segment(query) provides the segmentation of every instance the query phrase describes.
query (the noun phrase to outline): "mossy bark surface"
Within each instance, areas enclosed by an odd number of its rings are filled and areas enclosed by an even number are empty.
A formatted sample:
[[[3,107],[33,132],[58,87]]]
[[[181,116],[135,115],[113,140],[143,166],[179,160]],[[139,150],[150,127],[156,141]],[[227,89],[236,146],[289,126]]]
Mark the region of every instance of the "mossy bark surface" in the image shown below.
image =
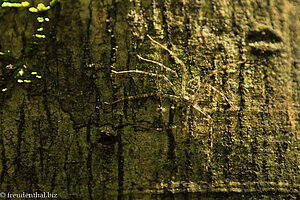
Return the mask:
[[[47,192],[56,193],[60,199],[194,199],[286,198],[296,199],[299,192],[299,87],[300,33],[299,16],[300,5],[298,1],[279,0],[226,0],[222,1],[212,0],[134,0],[130,1],[112,0],[97,1],[93,0],[62,0],[47,12],[30,13],[27,8],[0,8],[0,32],[0,98],[0,192],[20,193]],[[174,52],[186,64],[188,80],[198,75],[203,80],[215,70],[228,66],[209,78],[208,83],[221,92],[219,93],[206,85],[202,89],[196,104],[213,120],[193,109],[180,91],[175,93],[169,85],[158,78],[139,73],[116,74],[111,71],[138,70],[168,76],[173,84],[179,86],[183,73],[182,69],[166,51],[151,42],[147,34]],[[138,59],[138,55],[164,64],[178,73],[178,79],[154,64]],[[50,19],[42,23],[37,21],[38,16]],[[34,34],[44,34],[45,38],[38,37]],[[230,107],[224,96],[233,103]],[[43,26],[43,32],[36,31]]]

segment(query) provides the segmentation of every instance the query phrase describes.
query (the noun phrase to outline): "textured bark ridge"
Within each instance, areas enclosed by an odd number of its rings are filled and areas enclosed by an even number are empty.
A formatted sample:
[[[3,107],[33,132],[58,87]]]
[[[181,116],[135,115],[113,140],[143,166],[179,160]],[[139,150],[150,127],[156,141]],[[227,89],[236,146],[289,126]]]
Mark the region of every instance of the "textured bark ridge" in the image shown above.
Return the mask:
[[[273,1],[259,0],[224,1],[210,0],[133,0],[129,1],[109,0],[98,1],[92,0],[61,0],[46,11],[33,13],[22,7],[18,8],[4,7],[0,9],[0,32],[0,192],[20,193],[47,192],[56,193],[60,199],[207,199],[220,197],[224,199],[257,198],[283,198],[296,199],[299,192],[299,71],[299,26],[300,6],[298,1],[278,0]],[[175,57],[149,39],[147,35],[174,53],[186,65],[186,73]],[[167,82],[160,77],[166,77],[175,86],[180,86],[185,72],[187,88],[177,87],[177,91]],[[149,73],[112,73],[136,70]]]

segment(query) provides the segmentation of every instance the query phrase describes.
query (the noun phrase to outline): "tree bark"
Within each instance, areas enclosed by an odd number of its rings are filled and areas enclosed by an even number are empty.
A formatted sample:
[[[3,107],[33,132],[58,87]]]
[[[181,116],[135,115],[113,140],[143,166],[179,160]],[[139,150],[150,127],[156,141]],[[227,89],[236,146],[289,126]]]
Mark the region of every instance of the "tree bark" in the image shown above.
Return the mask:
[[[296,199],[299,189],[298,143],[299,123],[299,10],[299,1],[278,0],[274,1],[256,0],[222,0],[173,0],[159,1],[155,0],[107,1],[81,0],[77,1],[61,0],[48,11],[32,13],[26,8],[0,8],[0,15],[0,37],[0,95],[0,154],[0,176],[1,192],[20,193],[47,192],[56,193],[60,199],[184,199],[210,198],[221,196],[225,199],[245,197],[261,198],[266,197]],[[185,64],[187,81],[199,76],[202,88],[198,91],[187,86],[189,97],[182,88],[183,68],[168,52],[149,39],[147,35],[170,50]],[[176,72],[178,77],[154,64],[137,56],[160,63]],[[143,73],[112,73],[136,69],[158,75],[153,77]],[[161,80],[159,76],[168,77],[174,86]],[[47,17],[50,21],[38,22],[36,17]],[[191,103],[193,97],[197,97],[195,105]],[[43,26],[43,32],[38,31]]]

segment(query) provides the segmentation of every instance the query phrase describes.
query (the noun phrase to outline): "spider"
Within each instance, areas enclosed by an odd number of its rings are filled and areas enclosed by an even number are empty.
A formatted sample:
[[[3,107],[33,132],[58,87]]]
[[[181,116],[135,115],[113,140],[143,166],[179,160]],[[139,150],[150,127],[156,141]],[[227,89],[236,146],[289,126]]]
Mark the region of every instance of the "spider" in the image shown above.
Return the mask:
[[[203,111],[199,105],[200,103],[200,97],[203,92],[203,88],[209,87],[220,95],[231,106],[229,107],[235,108],[232,102],[227,98],[225,94],[220,91],[210,84],[208,82],[211,77],[219,72],[224,69],[233,64],[237,65],[245,62],[245,60],[240,62],[232,63],[225,65],[214,71],[202,80],[201,79],[200,75],[194,77],[189,79],[187,75],[187,68],[185,64],[169,49],[160,43],[155,40],[149,35],[146,36],[151,40],[151,42],[168,52],[169,54],[180,67],[181,73],[181,79],[178,75],[176,71],[172,69],[157,61],[152,60],[144,58],[138,54],[137,56],[140,60],[151,63],[157,65],[161,67],[161,71],[171,72],[172,76],[168,76],[167,74],[163,74],[155,73],[144,71],[137,69],[133,70],[119,71],[111,70],[112,73],[119,74],[127,74],[132,73],[145,75],[158,78],[165,82],[165,86],[172,91],[172,94],[160,92],[155,93],[145,94],[134,96],[128,96],[117,100],[113,102],[106,104],[115,104],[126,99],[130,100],[131,99],[144,98],[156,95],[158,96],[162,96],[177,100],[181,102],[187,106],[189,113],[192,108],[198,112],[203,115],[212,123],[213,119],[207,112]],[[172,82],[169,77],[175,77],[179,82],[176,81]]]
[[[189,118],[192,109],[199,113],[207,118],[210,123],[209,136],[209,150],[207,154],[207,162],[205,167],[208,171],[208,167],[211,162],[211,158],[213,146],[213,119],[210,114],[201,109],[200,105],[201,95],[203,95],[205,88],[210,88],[221,96],[228,104],[228,105],[234,109],[236,108],[231,101],[227,98],[225,94],[220,91],[210,84],[208,82],[211,77],[233,64],[241,64],[246,62],[246,60],[225,65],[214,71],[207,76],[201,80],[200,75],[193,77],[189,77],[187,74],[187,68],[185,64],[169,49],[160,43],[155,40],[149,35],[146,36],[151,40],[151,42],[168,52],[168,54],[172,57],[176,64],[180,66],[180,71],[181,77],[179,77],[176,71],[155,60],[147,59],[139,55],[136,56],[143,61],[154,64],[160,67],[162,72],[164,71],[168,73],[162,74],[164,73],[155,73],[144,71],[137,69],[133,70],[119,71],[111,70],[112,73],[117,74],[128,74],[132,73],[155,77],[163,82],[164,90],[160,90],[159,92],[134,96],[128,96],[106,104],[115,104],[122,101],[127,100],[142,98],[146,98],[155,95],[178,100],[175,102],[181,103],[186,106],[186,118],[183,124],[183,128],[189,132],[188,126]],[[157,88],[161,87],[160,82],[157,82]],[[172,92],[165,92],[163,91],[170,91]],[[170,73],[171,75],[167,74]]]

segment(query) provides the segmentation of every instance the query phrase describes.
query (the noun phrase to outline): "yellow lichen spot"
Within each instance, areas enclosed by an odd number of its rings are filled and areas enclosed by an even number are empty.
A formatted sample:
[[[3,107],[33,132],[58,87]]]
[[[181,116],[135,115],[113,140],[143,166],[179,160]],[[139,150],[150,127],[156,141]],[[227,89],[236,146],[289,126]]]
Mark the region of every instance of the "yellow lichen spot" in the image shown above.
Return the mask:
[[[4,7],[12,7],[19,8],[17,7],[22,7],[24,6],[20,3],[17,3],[3,2],[1,6]]]
[[[18,76],[23,76],[24,72],[23,68],[22,70],[21,68],[19,72],[18,71]]]
[[[55,3],[55,1],[51,1],[50,4],[51,7],[53,7]]]
[[[36,79],[37,78],[41,79],[43,77],[39,75],[36,75]]]
[[[3,55],[10,54],[10,50],[5,50],[1,52],[0,51],[0,55]]]
[[[38,11],[46,11],[50,9],[50,6],[48,6],[46,7],[43,3],[39,3],[37,7]]]
[[[23,7],[21,3],[12,3],[12,6],[10,7]]]
[[[37,34],[32,35],[37,38],[43,38],[41,39],[46,38],[46,35],[38,34]]]
[[[31,80],[24,80],[25,83],[31,83]]]
[[[22,66],[26,69],[28,67],[25,65]]]
[[[29,2],[25,1],[21,3],[22,7],[27,7],[31,4]]]
[[[37,21],[41,23],[44,22],[44,18],[42,17],[37,17]]]
[[[3,88],[2,91],[3,92],[7,91],[8,89],[7,88]]]
[[[52,0],[50,3],[51,8],[52,7],[58,2],[60,1],[58,0]]]
[[[38,28],[37,31],[43,31],[43,30],[42,26],[41,28]]]
[[[34,7],[30,7],[29,10],[29,11],[34,13],[38,12],[38,9]]]
[[[19,79],[16,81],[19,83],[23,83],[23,80]]]
[[[37,72],[31,72],[31,75],[37,75]]]
[[[1,6],[4,7],[12,7],[12,4],[8,2],[3,2]]]

